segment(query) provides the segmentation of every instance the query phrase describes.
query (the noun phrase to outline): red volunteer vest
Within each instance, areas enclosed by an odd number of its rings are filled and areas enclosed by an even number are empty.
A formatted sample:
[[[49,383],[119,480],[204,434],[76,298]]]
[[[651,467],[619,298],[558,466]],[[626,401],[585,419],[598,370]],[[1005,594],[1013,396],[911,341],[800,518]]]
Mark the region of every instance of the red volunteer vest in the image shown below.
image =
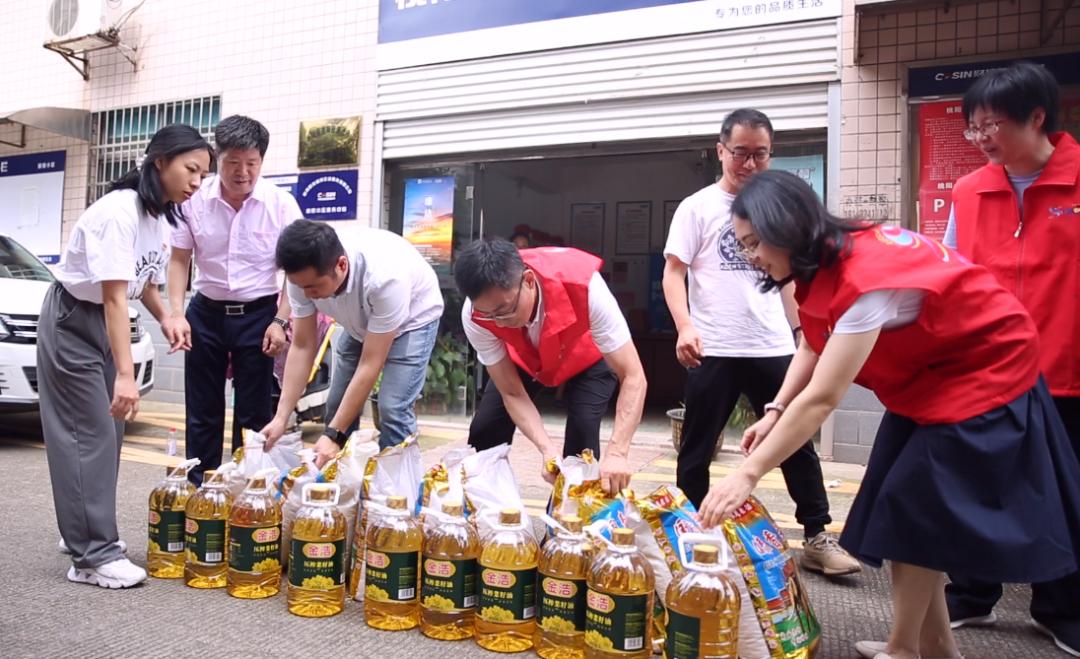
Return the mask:
[[[487,329],[506,344],[508,353],[512,361],[545,386],[554,387],[563,383],[595,364],[602,356],[591,335],[588,305],[588,288],[590,280],[603,264],[602,259],[578,249],[554,247],[542,247],[519,251],[526,266],[536,274],[542,291],[544,317],[541,329],[539,348],[533,346],[528,339],[525,328],[512,328],[500,327],[493,321],[474,320],[478,325]]]
[[[1052,394],[1059,396],[1080,396],[1080,203],[1080,145],[1066,132],[1050,136],[1055,149],[1039,177],[1026,191],[1023,198],[1023,225],[1018,235],[1020,215],[1016,197],[1003,166],[989,164],[958,180],[952,193],[959,252],[974,262],[987,267],[1007,289],[1017,296],[1032,317],[1040,333],[1041,353],[1040,364]]]
[[[882,289],[915,288],[926,292],[921,313],[915,322],[900,329],[883,331],[855,381],[874,391],[887,409],[923,424],[954,423],[980,415],[1014,399],[1035,385],[1038,374],[1038,336],[1033,322],[1016,298],[1003,288],[987,269],[971,264],[933,240],[898,227],[878,226],[852,234],[853,245],[832,267],[821,269],[810,283],[798,282],[796,292],[805,340],[820,355],[837,321],[861,294]]]

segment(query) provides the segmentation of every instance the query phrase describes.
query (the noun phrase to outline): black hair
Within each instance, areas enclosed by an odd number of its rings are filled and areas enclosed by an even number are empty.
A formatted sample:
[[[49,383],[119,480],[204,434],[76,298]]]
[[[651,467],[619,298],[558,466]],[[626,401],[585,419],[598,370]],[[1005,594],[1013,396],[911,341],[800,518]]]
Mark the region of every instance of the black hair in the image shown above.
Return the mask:
[[[809,184],[794,174],[780,170],[768,170],[751,176],[732,204],[732,215],[750,222],[759,240],[763,243],[786,250],[790,253],[791,276],[783,281],[777,282],[763,272],[760,289],[764,292],[780,288],[793,279],[809,282],[820,268],[832,265],[849,247],[849,233],[870,227],[870,222],[846,220],[830,214]]]
[[[522,231],[516,231],[509,236],[509,242],[514,242],[518,237],[523,238],[531,245],[532,241],[530,236],[528,232]]]
[[[275,255],[276,266],[291,274],[313,267],[319,276],[325,276],[331,272],[340,257],[345,255],[344,248],[334,229],[328,225],[318,222],[303,220],[298,220],[286,227],[280,235],[276,246]]]
[[[182,221],[186,221],[179,205],[167,199],[160,172],[155,162],[162,159],[166,165],[179,155],[191,151],[205,149],[210,156],[210,169],[214,167],[215,157],[214,150],[195,128],[184,124],[171,124],[160,129],[153,135],[146,149],[142,164],[128,172],[110,185],[108,192],[125,189],[134,189],[144,210],[149,216],[158,217],[163,215],[170,226],[175,227]]]
[[[1043,66],[1027,61],[1016,61],[1007,68],[988,71],[976,80],[963,97],[962,110],[967,122],[971,123],[975,111],[980,108],[1001,113],[1016,123],[1023,123],[1029,120],[1036,109],[1042,108],[1045,113],[1045,120],[1042,126],[1042,132],[1048,134],[1059,130],[1060,94],[1058,84],[1053,75]]]
[[[477,240],[464,248],[457,257],[454,268],[454,277],[459,293],[473,300],[492,288],[509,289],[516,287],[525,267],[517,247],[509,241],[500,239]]]
[[[721,143],[726,144],[731,137],[732,131],[737,124],[752,129],[765,128],[771,141],[774,135],[774,130],[772,124],[767,115],[755,109],[741,108],[733,111],[724,118],[721,128],[721,133],[719,139]]]
[[[220,153],[229,150],[239,150],[258,149],[260,157],[264,157],[269,143],[269,133],[266,127],[256,120],[242,115],[232,115],[220,121],[217,125],[214,132],[215,145]]]

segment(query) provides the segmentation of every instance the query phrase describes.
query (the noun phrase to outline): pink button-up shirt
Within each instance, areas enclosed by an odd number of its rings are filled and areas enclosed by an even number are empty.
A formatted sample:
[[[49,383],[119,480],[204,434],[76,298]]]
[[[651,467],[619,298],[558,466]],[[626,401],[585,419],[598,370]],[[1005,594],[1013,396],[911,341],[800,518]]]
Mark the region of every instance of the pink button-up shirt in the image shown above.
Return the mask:
[[[280,232],[290,223],[303,217],[295,198],[285,190],[260,177],[251,194],[244,202],[239,211],[233,209],[221,196],[220,178],[216,176],[204,183],[193,197],[184,203],[182,208],[187,221],[172,231],[171,243],[174,248],[191,249],[197,269],[193,288],[212,300],[246,302],[280,292],[274,254]]]

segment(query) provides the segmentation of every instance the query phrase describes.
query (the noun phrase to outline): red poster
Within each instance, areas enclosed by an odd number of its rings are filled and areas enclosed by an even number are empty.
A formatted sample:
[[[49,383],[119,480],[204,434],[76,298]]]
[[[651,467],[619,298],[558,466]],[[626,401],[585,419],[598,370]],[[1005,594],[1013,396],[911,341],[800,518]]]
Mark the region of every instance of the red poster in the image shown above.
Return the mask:
[[[918,228],[921,233],[939,240],[945,235],[951,202],[951,192],[953,185],[958,178],[986,164],[987,160],[984,154],[962,135],[967,126],[962,111],[961,100],[924,103],[919,106],[920,168],[919,185]]]

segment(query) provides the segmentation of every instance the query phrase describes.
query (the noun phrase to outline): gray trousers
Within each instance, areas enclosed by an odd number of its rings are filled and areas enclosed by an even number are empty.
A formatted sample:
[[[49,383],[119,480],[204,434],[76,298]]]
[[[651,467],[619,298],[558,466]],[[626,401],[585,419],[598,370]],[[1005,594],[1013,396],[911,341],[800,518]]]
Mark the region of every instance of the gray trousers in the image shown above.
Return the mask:
[[[124,424],[112,418],[109,413],[116,371],[108,340],[103,305],[76,300],[58,282],[50,288],[44,300],[37,331],[37,354],[40,414],[59,531],[72,553],[73,564],[79,568],[93,568],[121,558],[116,517],[116,491]]]

